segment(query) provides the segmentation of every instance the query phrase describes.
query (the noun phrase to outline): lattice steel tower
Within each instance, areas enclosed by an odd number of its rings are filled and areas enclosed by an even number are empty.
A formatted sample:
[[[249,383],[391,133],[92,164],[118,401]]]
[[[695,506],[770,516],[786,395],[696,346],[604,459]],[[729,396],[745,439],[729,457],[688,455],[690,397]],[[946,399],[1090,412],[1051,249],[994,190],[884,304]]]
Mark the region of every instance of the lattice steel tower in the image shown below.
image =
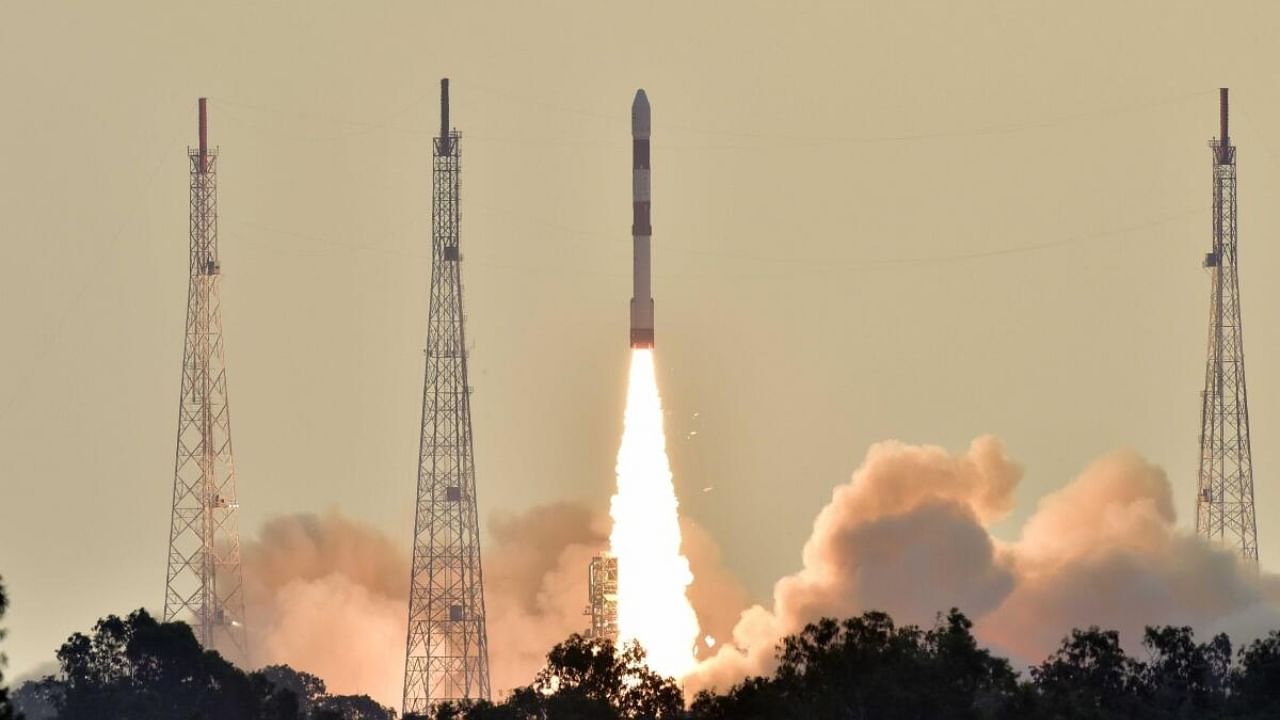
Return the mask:
[[[217,150],[208,148],[206,99],[199,99],[199,146],[188,151],[190,164],[190,214],[189,289],[179,411],[164,619],[189,621],[202,645],[245,658],[247,651],[244,627],[244,607],[239,541],[236,518],[237,511],[219,291],[220,267],[217,232]]]
[[[1196,527],[1199,534],[1238,548],[1246,562],[1256,565],[1258,561],[1251,453],[1238,277],[1236,149],[1230,143],[1228,128],[1228,89],[1220,89],[1220,136],[1210,143],[1213,156],[1213,188],[1212,249],[1203,260],[1211,279],[1211,301],[1207,358],[1202,406]]]
[[[403,713],[423,713],[438,702],[490,698],[488,656],[476,493],[459,246],[459,133],[449,128],[448,79],[441,80],[441,129],[434,143],[432,230],[432,268],[416,512],[403,705]]]

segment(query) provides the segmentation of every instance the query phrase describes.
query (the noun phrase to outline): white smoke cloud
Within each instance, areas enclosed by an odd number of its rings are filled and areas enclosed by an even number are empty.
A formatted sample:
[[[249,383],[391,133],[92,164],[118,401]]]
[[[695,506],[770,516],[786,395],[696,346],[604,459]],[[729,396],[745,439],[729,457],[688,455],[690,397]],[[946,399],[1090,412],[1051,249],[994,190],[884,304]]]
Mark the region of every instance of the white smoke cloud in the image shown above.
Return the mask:
[[[1115,452],[1095,461],[1060,490],[1044,498],[1013,541],[1001,542],[988,529],[1011,510],[1022,472],[995,438],[982,436],[961,453],[888,441],[871,447],[851,481],[836,488],[816,519],[798,571],[776,582],[771,604],[747,607],[747,594],[721,564],[717,546],[702,528],[682,518],[683,549],[695,576],[688,593],[703,631],[718,640],[716,648],[700,648],[702,662],[685,683],[687,691],[729,685],[749,675],[770,672],[776,643],[821,616],[845,617],[871,609],[885,610],[900,622],[930,624],[936,612],[956,606],[975,620],[978,639],[1023,663],[1041,662],[1073,627],[1096,625],[1117,629],[1132,649],[1146,624],[1188,624],[1201,633],[1229,632],[1238,644],[1280,625],[1280,576],[1260,575],[1239,565],[1233,552],[1207,543],[1176,524],[1171,488],[1163,472],[1131,452]],[[334,514],[298,515],[274,519],[244,549],[246,592],[259,663],[286,663],[324,678],[334,693],[367,693],[395,707],[401,695],[409,559],[406,549],[377,530]],[[608,516],[571,503],[558,503],[492,519],[484,558],[492,687],[498,696],[531,680],[551,646],[587,626],[587,562],[608,545]]]
[[[366,694],[391,707],[400,706],[407,618],[409,563],[407,553],[376,529],[331,512],[322,516],[303,514],[280,517],[267,522],[253,541],[244,544],[243,565],[250,642],[255,665],[286,664],[321,677],[333,694]]]
[[[981,437],[962,454],[892,442],[875,444],[850,482],[835,489],[830,503],[820,512],[803,553],[801,570],[776,582],[772,607],[754,606],[743,613],[733,632],[733,645],[723,646],[686,681],[687,690],[725,686],[752,674],[766,673],[772,668],[774,647],[782,638],[821,616],[848,616],[872,609],[886,610],[899,621],[927,625],[936,612],[956,606],[976,620],[979,639],[1028,663],[1042,661],[1072,628],[1096,624],[1118,630],[1133,644],[1146,624],[1187,624],[1202,632],[1231,631],[1238,643],[1280,626],[1279,581],[1241,566],[1231,551],[1212,545],[1176,527],[1170,485],[1162,471],[1130,452],[1115,452],[1093,463],[1063,489],[1043,499],[1015,542],[1002,544],[987,528],[1009,511],[1021,472],[994,437]]]
[[[392,540],[379,530],[331,511],[323,516],[302,514],[279,517],[266,522],[257,537],[243,546],[243,564],[254,665],[285,664],[323,678],[332,694],[367,694],[385,705],[400,707],[408,610],[409,555],[404,544]],[[496,695],[530,682],[553,644],[586,629],[587,565],[592,555],[607,547],[607,518],[576,505],[563,503],[536,507],[517,515],[494,517],[489,526],[492,542],[483,550],[492,688]]]

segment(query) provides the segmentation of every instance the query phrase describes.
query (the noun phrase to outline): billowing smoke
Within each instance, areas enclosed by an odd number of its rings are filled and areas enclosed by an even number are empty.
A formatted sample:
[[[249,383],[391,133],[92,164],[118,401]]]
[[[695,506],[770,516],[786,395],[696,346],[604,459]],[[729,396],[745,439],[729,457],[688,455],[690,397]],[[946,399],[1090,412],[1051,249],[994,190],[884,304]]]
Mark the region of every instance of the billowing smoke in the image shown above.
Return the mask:
[[[1280,625],[1275,578],[1261,577],[1237,563],[1233,552],[1215,547],[1176,527],[1170,486],[1162,471],[1129,452],[1115,452],[1095,462],[1061,490],[1045,498],[1016,541],[1002,544],[987,529],[1009,511],[1021,472],[994,437],[982,437],[961,454],[891,442],[874,445],[849,484],[840,486],[817,518],[804,550],[801,570],[776,582],[771,609],[756,605],[741,615],[731,641],[687,679],[687,689],[725,686],[748,675],[769,672],[777,642],[820,616],[844,617],[872,609],[886,610],[901,622],[929,624],[935,613],[955,605],[975,619],[980,639],[1026,663],[1046,657],[1071,628],[1096,624],[1118,630],[1133,644],[1146,624],[1185,624],[1207,632],[1229,631],[1238,642]]]
[[[494,517],[489,527],[492,540],[485,552],[485,577],[492,686],[495,694],[504,694],[512,688],[528,684],[545,662],[546,652],[569,635],[587,630],[588,567],[591,557],[608,548],[609,517],[568,502],[537,507],[518,515]],[[741,610],[749,604],[746,592],[721,564],[718,548],[704,530],[689,520],[682,520],[683,551],[695,576],[688,593],[703,631],[716,637],[728,637]]]
[[[280,517],[265,523],[257,538],[243,546],[243,567],[255,665],[283,663],[323,678],[332,694],[367,694],[394,708],[401,704],[409,574],[407,543],[395,542],[378,529],[331,512],[322,516],[303,514]],[[587,567],[591,556],[607,547],[608,519],[577,505],[561,503],[537,507],[520,514],[492,518],[484,562],[492,686],[496,694],[529,683],[555,642],[587,627]]]
[[[694,579],[688,589],[688,598],[694,609],[701,632],[717,643],[729,638],[741,613],[749,604],[749,595],[740,583],[723,565],[719,548],[707,531],[688,518],[681,518],[682,554],[688,558]],[[699,642],[696,657],[703,659],[713,654],[713,648]]]
[[[777,581],[770,605],[747,607],[747,594],[721,565],[717,546],[697,524],[681,519],[682,547],[695,579],[687,591],[703,632],[719,641],[715,648],[699,647],[700,665],[686,680],[686,690],[725,686],[748,675],[770,671],[777,642],[820,616],[845,617],[871,609],[885,610],[901,623],[931,624],[936,613],[956,605],[974,620],[980,640],[1021,662],[1036,663],[1048,655],[1071,628],[1095,624],[1119,630],[1133,650],[1144,624],[1188,624],[1200,632],[1229,632],[1237,643],[1280,626],[1280,579],[1240,567],[1233,552],[1207,543],[1176,525],[1171,488],[1163,472],[1129,451],[1112,453],[1096,461],[1057,492],[1045,497],[1012,542],[997,540],[987,529],[1010,511],[1022,472],[995,438],[982,437],[961,453],[891,442],[874,445],[849,483],[839,486],[816,519],[798,571]],[[320,675],[336,693],[365,693],[396,707],[401,693],[409,559],[404,542],[394,542],[376,529],[332,514],[288,516],[271,521],[244,550],[246,589],[258,663],[283,663]],[[587,566],[592,555],[608,547],[608,516],[572,503],[558,503],[491,519],[484,562],[492,684],[496,695],[529,682],[553,644],[587,627]]]
[[[280,517],[265,523],[257,538],[243,547],[243,564],[246,600],[253,656],[257,664],[284,664],[320,676],[334,694],[366,694],[394,708],[400,705],[407,618],[409,562],[406,552],[375,528],[345,518],[332,511],[322,516],[303,514]]]
[[[571,634],[584,632],[590,622],[584,613],[588,603],[588,567],[591,557],[608,547],[608,518],[569,502],[536,507],[519,515],[495,517],[489,527],[492,542],[485,552],[484,564],[487,624],[490,647],[491,686],[496,695],[529,683],[543,664],[547,650]]]
[[[394,708],[400,704],[407,611],[409,560],[406,548],[375,528],[330,512],[322,516],[303,514],[280,517],[265,523],[257,538],[244,546],[244,570],[256,665],[283,663],[321,677],[334,694],[367,694]],[[530,682],[554,644],[587,628],[587,568],[591,557],[608,547],[608,516],[572,502],[538,506],[519,514],[494,516],[489,522],[484,564],[492,688],[497,696]],[[697,577],[690,590],[703,629],[717,637],[727,637],[740,611],[747,605],[747,594],[720,564],[718,549],[700,526],[684,521],[684,550]]]

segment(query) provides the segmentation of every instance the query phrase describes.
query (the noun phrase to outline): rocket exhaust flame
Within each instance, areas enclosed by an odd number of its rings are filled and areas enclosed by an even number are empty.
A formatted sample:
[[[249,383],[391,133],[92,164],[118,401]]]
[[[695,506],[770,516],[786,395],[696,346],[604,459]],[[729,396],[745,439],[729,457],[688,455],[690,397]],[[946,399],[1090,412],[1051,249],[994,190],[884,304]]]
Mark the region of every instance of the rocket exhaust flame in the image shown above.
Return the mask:
[[[612,497],[610,513],[614,523],[610,538],[611,551],[618,559],[618,642],[638,641],[646,651],[650,668],[664,675],[680,678],[692,671],[695,665],[694,648],[701,638],[698,620],[686,593],[693,579],[687,558],[682,553],[677,501],[665,445],[662,410],[651,349],[633,349],[623,435],[617,461],[617,493]]]

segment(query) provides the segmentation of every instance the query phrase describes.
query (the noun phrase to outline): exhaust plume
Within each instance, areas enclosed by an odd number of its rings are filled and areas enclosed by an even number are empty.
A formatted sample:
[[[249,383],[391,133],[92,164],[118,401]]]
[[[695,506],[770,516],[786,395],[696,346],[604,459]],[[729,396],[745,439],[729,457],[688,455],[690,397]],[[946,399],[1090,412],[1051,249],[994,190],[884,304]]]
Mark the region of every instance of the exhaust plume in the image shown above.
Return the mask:
[[[688,588],[694,579],[687,558],[683,555],[678,505],[666,450],[661,402],[656,381],[653,350],[633,348],[622,441],[617,460],[617,490],[609,506],[613,524],[610,536],[610,551],[618,558],[618,643],[638,641],[646,652],[646,662],[652,670],[666,676],[681,678],[695,665],[695,647],[700,638],[697,616],[688,599]]]
[[[1200,631],[1228,631],[1240,643],[1280,624],[1276,577],[1259,577],[1239,563],[1231,550],[1220,548],[1176,527],[1170,486],[1163,472],[1131,452],[1115,452],[1093,463],[1063,489],[1043,499],[1015,542],[1000,542],[986,529],[1010,510],[1021,471],[994,437],[981,437],[958,456],[939,448],[887,442],[873,446],[850,482],[837,488],[817,519],[802,556],[802,569],[776,582],[771,608],[756,605],[741,614],[730,643],[701,665],[685,684],[688,689],[723,687],[750,675],[770,672],[776,643],[822,616],[846,617],[872,609],[886,610],[902,623],[929,624],[935,613],[955,605],[975,620],[978,638],[1026,663],[1042,661],[1072,628],[1095,624],[1116,629],[1135,645],[1145,624],[1190,625]]]
[[[546,652],[571,634],[584,632],[589,622],[583,612],[589,599],[587,570],[591,557],[606,549],[609,518],[569,502],[536,507],[521,514],[495,517],[488,525],[492,538],[485,556],[486,606],[490,647],[491,686],[497,696],[529,683],[545,661]]]
[[[369,694],[383,704],[398,707],[402,693],[409,571],[408,552],[377,529],[331,511],[323,516],[300,514],[271,519],[242,551],[256,665],[283,663],[321,677],[334,694]],[[530,682],[554,644],[586,628],[587,570],[589,559],[607,546],[608,518],[568,502],[536,507],[519,514],[495,516],[488,525],[491,537],[484,557],[492,690],[499,696]]]
[[[285,664],[321,677],[332,694],[367,694],[384,704],[398,707],[401,699],[407,614],[409,567],[407,554],[378,530],[331,512],[324,515],[298,514],[271,519],[264,525],[257,538],[243,547],[245,591],[252,648],[258,665]]]
[[[1199,633],[1227,632],[1239,644],[1280,625],[1280,578],[1243,567],[1230,549],[1220,548],[1177,526],[1170,484],[1162,471],[1130,451],[1113,452],[1095,461],[1061,489],[1043,498],[1013,541],[998,540],[987,529],[1011,510],[1022,471],[994,437],[981,437],[962,453],[889,441],[872,446],[851,481],[834,489],[802,551],[800,570],[777,581],[770,605],[746,608],[746,593],[721,565],[717,546],[697,524],[682,519],[680,551],[689,561],[693,579],[687,590],[699,626],[716,641],[713,648],[699,642],[697,667],[684,679],[687,691],[720,686],[772,670],[774,646],[820,616],[846,617],[871,609],[886,610],[902,623],[930,624],[936,612],[956,605],[973,619],[979,640],[1027,665],[1043,660],[1072,628],[1095,624],[1119,630],[1133,652],[1147,624],[1191,625]],[[258,664],[284,663],[320,676],[334,693],[366,693],[394,707],[401,697],[408,574],[408,553],[376,529],[331,512],[325,515],[295,515],[272,519],[243,550],[249,617]],[[610,518],[573,503],[557,503],[491,519],[485,559],[492,681],[497,696],[530,681],[555,643],[587,627],[587,562],[608,545]]]

